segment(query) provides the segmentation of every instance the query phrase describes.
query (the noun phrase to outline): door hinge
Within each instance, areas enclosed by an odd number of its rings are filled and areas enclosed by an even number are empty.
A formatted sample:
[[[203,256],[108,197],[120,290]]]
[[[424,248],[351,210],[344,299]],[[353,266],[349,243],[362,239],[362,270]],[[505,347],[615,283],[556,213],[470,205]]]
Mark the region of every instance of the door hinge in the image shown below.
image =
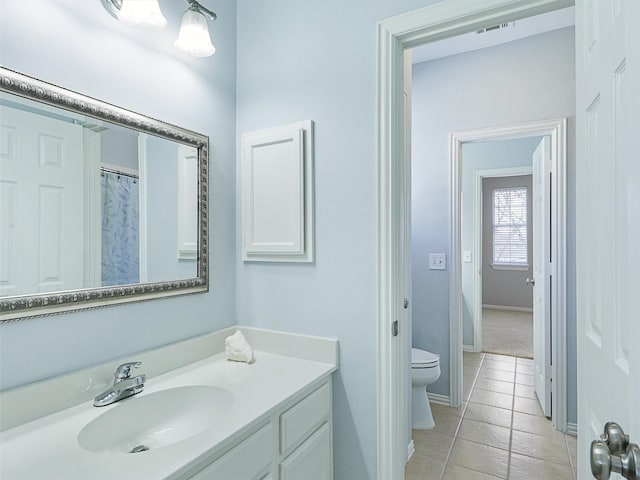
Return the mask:
[[[394,337],[398,335],[399,331],[399,324],[398,320],[395,320],[392,324],[392,334]]]
[[[409,305],[409,301],[408,298],[404,298],[404,304],[403,302],[404,309],[407,309]]]

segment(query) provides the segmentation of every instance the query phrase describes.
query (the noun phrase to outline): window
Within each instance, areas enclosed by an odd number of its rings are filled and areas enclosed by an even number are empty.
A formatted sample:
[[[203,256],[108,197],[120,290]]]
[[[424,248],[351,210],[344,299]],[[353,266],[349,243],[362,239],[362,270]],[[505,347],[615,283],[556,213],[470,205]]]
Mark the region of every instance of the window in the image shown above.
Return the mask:
[[[493,220],[493,264],[499,266],[528,266],[527,213],[527,187],[522,187],[494,188],[492,194],[493,202],[492,206]]]

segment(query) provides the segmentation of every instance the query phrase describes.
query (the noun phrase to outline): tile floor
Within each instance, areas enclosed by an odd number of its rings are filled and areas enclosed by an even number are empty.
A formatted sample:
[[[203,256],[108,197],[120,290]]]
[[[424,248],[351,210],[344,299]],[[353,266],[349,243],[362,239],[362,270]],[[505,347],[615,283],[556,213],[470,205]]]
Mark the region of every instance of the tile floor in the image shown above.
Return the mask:
[[[549,420],[543,416],[533,390],[533,368],[531,360],[500,355],[464,352],[464,374],[463,407],[453,408],[431,403],[436,425],[433,430],[413,430],[412,436],[415,446],[415,452],[406,468],[406,480],[488,480],[499,479],[522,480],[576,480],[576,438],[559,432],[553,429]]]

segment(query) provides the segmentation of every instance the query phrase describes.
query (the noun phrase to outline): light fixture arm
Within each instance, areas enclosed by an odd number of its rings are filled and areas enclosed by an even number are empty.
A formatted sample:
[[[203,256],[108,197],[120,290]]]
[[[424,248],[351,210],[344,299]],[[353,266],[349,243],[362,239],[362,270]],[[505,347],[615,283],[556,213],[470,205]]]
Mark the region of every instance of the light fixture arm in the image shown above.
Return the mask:
[[[101,0],[102,3],[104,7],[108,12],[111,15],[115,18],[118,19],[118,12],[120,11],[122,4],[122,0]]]
[[[191,6],[188,8],[196,10],[205,15],[211,20],[214,21],[217,19],[217,14],[212,11],[208,9],[198,2],[199,1],[193,0],[184,0]]]
[[[114,18],[118,19],[118,13],[122,6],[122,0],[101,0],[104,7]],[[208,9],[201,4],[195,0],[185,0],[190,6],[190,8],[197,10],[202,13],[206,15],[210,20],[215,21],[217,17],[216,13]]]

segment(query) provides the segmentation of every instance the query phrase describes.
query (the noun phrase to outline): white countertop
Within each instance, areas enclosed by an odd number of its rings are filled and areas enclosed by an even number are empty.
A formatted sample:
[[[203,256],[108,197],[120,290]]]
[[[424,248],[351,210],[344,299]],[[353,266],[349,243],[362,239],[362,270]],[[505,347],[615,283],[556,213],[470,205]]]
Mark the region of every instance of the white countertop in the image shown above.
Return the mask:
[[[328,363],[261,351],[255,351],[255,363],[249,364],[228,361],[223,352],[147,380],[143,393],[106,407],[96,408],[88,401],[5,431],[0,434],[0,479],[5,480],[95,480],[118,479],[154,480],[179,478],[188,465],[204,455],[208,456],[224,448],[238,436],[268,417],[280,406],[308,386],[323,381],[336,369],[336,362]],[[234,401],[230,411],[213,427],[195,436],[172,445],[136,454],[93,453],[80,446],[77,439],[79,431],[96,417],[123,403],[154,392],[183,385],[210,385],[226,389],[233,395]],[[144,366],[138,371],[144,374]]]

